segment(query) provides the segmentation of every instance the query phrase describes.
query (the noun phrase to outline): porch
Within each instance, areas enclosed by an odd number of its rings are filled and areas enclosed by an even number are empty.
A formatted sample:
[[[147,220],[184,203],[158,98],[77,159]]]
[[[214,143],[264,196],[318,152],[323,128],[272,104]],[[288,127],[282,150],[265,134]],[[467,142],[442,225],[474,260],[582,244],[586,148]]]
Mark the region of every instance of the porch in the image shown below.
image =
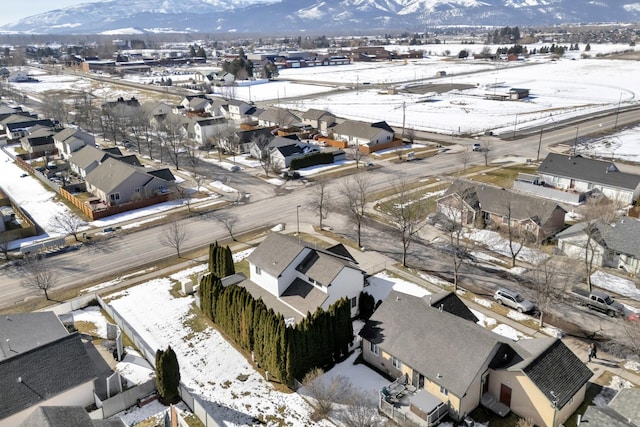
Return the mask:
[[[420,427],[430,427],[438,425],[444,416],[448,415],[449,409],[447,404],[423,389],[418,390],[415,386],[407,383],[407,376],[402,376],[381,390],[379,400],[379,409],[383,414],[402,425]]]

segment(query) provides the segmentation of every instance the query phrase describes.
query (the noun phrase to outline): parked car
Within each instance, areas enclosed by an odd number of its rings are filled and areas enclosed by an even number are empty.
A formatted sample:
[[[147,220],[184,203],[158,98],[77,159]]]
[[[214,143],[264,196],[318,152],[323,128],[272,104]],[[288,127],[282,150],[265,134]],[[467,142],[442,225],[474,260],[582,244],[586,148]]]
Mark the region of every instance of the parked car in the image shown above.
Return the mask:
[[[480,143],[474,143],[473,146],[473,151],[482,151],[482,148]]]
[[[577,288],[573,288],[572,293],[577,300],[588,307],[594,309],[601,311],[612,317],[625,315],[625,311],[624,306],[620,303],[615,301],[612,297],[605,293],[600,291],[594,290],[590,292],[588,290]]]
[[[535,309],[535,305],[530,301],[521,296],[518,292],[503,288],[496,291],[494,295],[494,299],[501,305],[505,305],[522,313],[527,313],[531,312]]]

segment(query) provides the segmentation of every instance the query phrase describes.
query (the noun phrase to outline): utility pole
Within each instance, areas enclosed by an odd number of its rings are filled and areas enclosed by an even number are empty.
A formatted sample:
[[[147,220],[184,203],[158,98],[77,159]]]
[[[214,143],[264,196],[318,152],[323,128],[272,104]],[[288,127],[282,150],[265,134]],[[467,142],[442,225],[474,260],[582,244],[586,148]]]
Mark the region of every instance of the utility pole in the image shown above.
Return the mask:
[[[402,106],[403,110],[403,114],[402,129],[402,135],[403,141],[404,143],[405,132],[405,128],[406,110],[406,102],[403,102]]]
[[[620,111],[621,105],[622,92],[621,91],[620,96],[618,106],[616,114],[615,122],[614,126],[614,130],[617,129],[618,119]]]
[[[539,161],[541,146],[543,130],[543,127],[541,127],[540,131],[539,146],[538,144],[537,156],[536,160]]]
[[[516,113],[515,118],[513,134],[513,139],[515,139],[516,135],[516,131],[517,123],[518,113]]]

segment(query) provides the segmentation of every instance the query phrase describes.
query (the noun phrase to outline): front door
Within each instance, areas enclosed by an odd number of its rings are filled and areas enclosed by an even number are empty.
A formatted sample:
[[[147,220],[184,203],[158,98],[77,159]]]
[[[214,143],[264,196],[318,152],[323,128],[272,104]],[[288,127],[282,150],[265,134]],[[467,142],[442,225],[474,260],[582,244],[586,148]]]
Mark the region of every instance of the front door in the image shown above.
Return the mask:
[[[507,406],[508,407],[510,407],[512,389],[509,387],[503,384],[501,384],[500,398],[500,402]]]
[[[422,389],[424,386],[424,376],[417,371],[415,370],[413,371],[412,380],[412,385],[416,387],[418,389]]]

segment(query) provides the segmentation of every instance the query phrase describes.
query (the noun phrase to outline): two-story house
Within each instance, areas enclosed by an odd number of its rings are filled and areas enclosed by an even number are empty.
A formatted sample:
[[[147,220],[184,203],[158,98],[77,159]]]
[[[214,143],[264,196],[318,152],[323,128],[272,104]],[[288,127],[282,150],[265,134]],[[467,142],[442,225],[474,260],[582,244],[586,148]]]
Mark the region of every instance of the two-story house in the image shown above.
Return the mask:
[[[351,302],[351,313],[354,318],[358,312],[358,301],[365,282],[365,273],[342,246],[325,249],[315,248],[295,238],[276,232],[271,232],[249,256],[250,280],[240,283],[257,298],[262,298],[268,306],[288,317],[299,320],[305,317],[309,312],[313,313],[319,308],[326,309],[341,298],[348,298]]]
[[[53,135],[54,144],[59,154],[64,158],[68,158],[75,152],[86,145],[95,147],[95,137],[87,132],[72,128],[66,128]]]
[[[423,422],[433,409],[445,404],[450,416],[461,421],[480,404],[504,416],[510,411],[541,426],[556,427],[566,421],[582,403],[592,371],[558,338],[544,338],[524,339],[516,342],[495,333],[478,324],[473,314],[455,294],[450,292],[420,297],[392,291],[373,314],[361,331],[363,357],[366,363],[394,377],[404,377],[411,387],[405,414],[419,421],[418,425],[431,425]],[[380,396],[379,404],[384,413],[394,414],[384,410],[393,406],[383,391]]]

